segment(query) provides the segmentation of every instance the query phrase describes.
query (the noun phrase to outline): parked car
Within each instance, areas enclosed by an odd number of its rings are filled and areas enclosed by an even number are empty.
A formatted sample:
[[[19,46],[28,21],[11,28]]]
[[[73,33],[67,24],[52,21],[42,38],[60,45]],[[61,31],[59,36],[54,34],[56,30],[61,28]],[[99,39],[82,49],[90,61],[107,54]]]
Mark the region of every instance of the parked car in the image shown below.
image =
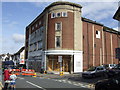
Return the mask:
[[[104,67],[100,66],[96,67],[92,67],[88,69],[88,70],[83,72],[82,75],[83,79],[84,78],[88,77],[87,78],[97,77],[95,76],[100,76],[104,75],[104,73],[106,69]]]
[[[103,67],[105,67],[107,69],[112,69],[117,65],[115,64],[104,64]]]
[[[117,64],[114,68],[106,70],[105,75],[107,78],[111,78],[116,76],[120,74],[120,64]]]
[[[101,80],[96,83],[95,86],[95,90],[120,90],[120,77],[118,76],[113,78]]]

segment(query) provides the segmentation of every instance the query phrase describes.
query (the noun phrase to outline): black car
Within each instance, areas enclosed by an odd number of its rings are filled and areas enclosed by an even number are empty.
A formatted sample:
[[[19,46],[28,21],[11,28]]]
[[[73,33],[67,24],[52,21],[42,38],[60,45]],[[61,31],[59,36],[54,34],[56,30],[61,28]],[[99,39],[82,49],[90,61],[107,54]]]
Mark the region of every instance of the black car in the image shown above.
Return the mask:
[[[107,78],[112,78],[116,76],[120,75],[120,64],[119,64],[114,67],[114,68],[106,70],[105,74]]]
[[[108,79],[106,79],[99,81],[95,84],[95,90],[120,90],[120,77],[118,76]]]

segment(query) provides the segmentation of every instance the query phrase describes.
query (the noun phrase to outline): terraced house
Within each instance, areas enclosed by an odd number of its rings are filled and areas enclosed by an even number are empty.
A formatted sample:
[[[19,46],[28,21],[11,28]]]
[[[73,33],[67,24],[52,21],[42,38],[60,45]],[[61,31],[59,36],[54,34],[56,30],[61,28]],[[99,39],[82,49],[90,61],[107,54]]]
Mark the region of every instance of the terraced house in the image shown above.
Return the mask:
[[[118,63],[118,61],[115,57],[115,48],[117,48],[120,34],[116,31],[99,23],[96,22],[82,17],[82,13],[81,10],[82,6],[78,4],[67,2],[59,1],[61,2],[55,2],[46,7],[43,12],[26,27],[26,31],[25,50],[25,57],[27,61],[29,68],[33,68],[37,71],[39,71],[42,69],[46,70],[44,71],[56,72],[56,73],[60,71],[60,65],[59,56],[61,57],[62,55],[62,70],[65,72],[74,73],[81,72],[91,66],[96,66],[104,64],[107,64]]]

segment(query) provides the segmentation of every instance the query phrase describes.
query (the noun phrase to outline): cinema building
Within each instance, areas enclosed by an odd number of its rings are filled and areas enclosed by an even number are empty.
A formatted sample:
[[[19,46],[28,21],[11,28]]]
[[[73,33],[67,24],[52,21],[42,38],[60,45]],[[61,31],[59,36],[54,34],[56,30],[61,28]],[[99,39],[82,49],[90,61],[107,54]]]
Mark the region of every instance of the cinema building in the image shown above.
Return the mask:
[[[78,4],[73,3],[69,2],[64,2],[60,1],[62,2],[55,2],[46,7],[43,12],[26,27],[25,51],[25,57],[27,61],[29,68],[32,68],[36,70],[36,71],[40,71],[42,69],[49,72],[59,72],[60,70],[60,65],[59,56],[62,56],[62,70],[65,72],[74,73],[81,72],[91,66],[96,66],[104,64],[109,64],[118,63],[118,61],[115,57],[115,48],[117,48],[119,39],[118,36],[119,36],[118,32],[112,29],[94,21],[84,18],[80,15],[82,14],[81,9],[83,7]]]

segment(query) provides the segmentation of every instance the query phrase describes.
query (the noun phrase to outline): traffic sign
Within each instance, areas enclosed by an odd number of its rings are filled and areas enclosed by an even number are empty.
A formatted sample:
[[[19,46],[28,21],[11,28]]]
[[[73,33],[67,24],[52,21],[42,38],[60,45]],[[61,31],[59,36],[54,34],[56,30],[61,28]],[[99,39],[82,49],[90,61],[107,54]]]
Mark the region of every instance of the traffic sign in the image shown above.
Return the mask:
[[[62,62],[62,56],[58,56],[58,62]]]

